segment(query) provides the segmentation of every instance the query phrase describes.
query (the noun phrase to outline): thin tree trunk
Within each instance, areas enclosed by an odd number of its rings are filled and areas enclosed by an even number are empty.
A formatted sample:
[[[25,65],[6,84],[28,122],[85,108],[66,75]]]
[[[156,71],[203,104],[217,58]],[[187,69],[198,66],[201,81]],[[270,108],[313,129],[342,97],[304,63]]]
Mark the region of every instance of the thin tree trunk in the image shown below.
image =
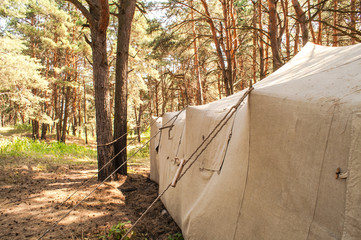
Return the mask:
[[[224,60],[223,53],[221,49],[221,45],[217,36],[217,33],[216,28],[210,14],[206,0],[201,0],[203,6],[205,11],[205,14],[207,17],[206,21],[208,22],[211,29],[213,41],[215,46],[220,68],[222,73],[222,78],[223,80],[226,93],[227,96],[231,95],[233,92],[232,79],[230,79],[230,71],[227,71]]]
[[[85,143],[88,144],[87,126],[87,113],[86,96],[86,89],[85,80],[83,77],[83,86],[84,94],[83,99],[84,111],[83,109],[84,115],[84,127],[85,139]]]
[[[299,34],[300,30],[299,23],[297,22],[295,23],[296,27],[295,39],[294,44],[294,54],[295,56],[298,52],[299,46]]]
[[[259,0],[257,4],[258,8],[258,21],[259,29],[261,30],[259,34],[259,44],[260,68],[260,79],[262,79],[265,77],[264,66],[264,49],[263,36],[263,32],[262,13],[262,7],[261,0]]]
[[[137,110],[135,106],[134,105],[134,109],[136,124],[136,129],[137,137],[139,144],[141,141],[141,117],[143,113],[142,105],[140,105],[139,108],[139,110],[137,114]]]
[[[299,23],[301,29],[302,35],[302,45],[305,46],[308,41],[309,36],[308,31],[306,15],[304,11],[302,9],[298,1],[299,0],[292,0],[292,3],[296,13],[297,19],[297,20]]]
[[[352,33],[354,34],[356,29],[356,13],[355,13],[356,11],[355,0],[351,0],[351,28]],[[351,43],[354,44],[356,43],[356,41],[354,37],[351,38]]]
[[[69,109],[70,91],[71,89],[69,85],[66,89],[64,105],[64,116],[62,125],[62,129],[61,142],[65,143],[66,141],[67,129],[67,125]],[[70,76],[69,78],[68,76],[68,82],[69,80]]]
[[[306,12],[308,12],[308,16],[309,28],[311,33],[312,39],[312,40],[315,44],[317,40],[316,38],[312,24],[311,7],[310,0],[307,0],[308,11]]]
[[[196,99],[197,104],[199,105],[203,104],[203,96],[202,89],[200,72],[199,65],[198,51],[197,40],[197,35],[195,27],[194,17],[193,4],[193,0],[190,0],[191,12],[191,18],[192,28],[193,38],[194,60],[194,65],[196,77],[197,90]]]
[[[257,11],[256,2],[253,1],[253,18],[252,22],[253,28],[253,39],[252,37],[253,45],[252,63],[252,73],[253,79],[252,77],[253,83],[256,83],[257,64],[256,60],[257,58],[257,28],[256,24],[257,20]]]
[[[59,119],[57,125],[57,141],[61,141],[62,129],[63,118],[64,112],[64,99],[65,91],[64,89],[65,87],[62,88],[62,93],[60,106],[60,110]]]
[[[289,29],[288,12],[288,0],[285,0],[285,12],[284,14],[286,15],[285,22],[285,34],[286,40],[285,38],[286,46],[286,51],[287,61],[289,61],[291,56],[290,56],[291,51],[290,46],[290,34]]]
[[[322,21],[322,14],[321,16],[322,11],[319,11],[318,16],[318,30],[317,43],[321,45],[322,45],[322,24],[323,26]],[[318,0],[318,4],[320,5],[321,4],[321,0]]]
[[[267,76],[269,67],[269,44],[270,40],[267,38],[267,42],[265,52],[265,76]]]
[[[234,44],[233,45],[231,49],[232,71],[232,77],[233,77],[232,81],[233,85],[237,80],[238,68],[237,56],[236,55],[238,47],[237,29],[236,20],[237,15],[235,18],[236,12],[234,8],[234,0],[231,0],[229,5],[230,11],[229,9],[230,15],[230,22],[231,26],[229,30],[231,32],[230,35],[231,39],[230,42]]]
[[[333,21],[333,25],[336,26],[337,26],[338,22],[337,16],[338,4],[338,0],[334,0],[333,2],[334,4],[333,8],[334,6]],[[331,45],[335,47],[338,46],[338,32],[336,28],[333,28],[333,45]]]

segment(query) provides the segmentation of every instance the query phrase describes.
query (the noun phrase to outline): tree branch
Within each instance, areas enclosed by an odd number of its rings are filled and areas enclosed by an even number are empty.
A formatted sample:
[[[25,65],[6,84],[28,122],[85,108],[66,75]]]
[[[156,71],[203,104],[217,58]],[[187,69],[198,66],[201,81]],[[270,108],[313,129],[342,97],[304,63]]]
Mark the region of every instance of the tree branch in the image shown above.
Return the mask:
[[[136,6],[139,11],[144,14],[146,13],[145,7],[143,3],[139,2],[136,2]]]
[[[84,36],[85,42],[89,44],[91,46],[92,43],[91,42],[85,34],[83,34]]]
[[[77,0],[65,0],[71,3],[77,8],[81,11],[84,16],[88,21],[91,24],[89,25],[93,25],[94,21],[93,23],[93,18],[88,10],[84,5]]]
[[[357,37],[353,34],[352,33],[348,33],[348,32],[340,28],[339,29],[340,25],[339,26],[339,27],[334,26],[334,25],[327,23],[329,22],[316,20],[314,21],[319,22],[326,25],[331,28],[341,32],[343,34],[352,38],[356,40],[356,41],[361,43],[361,39]],[[347,27],[346,29],[348,29]]]

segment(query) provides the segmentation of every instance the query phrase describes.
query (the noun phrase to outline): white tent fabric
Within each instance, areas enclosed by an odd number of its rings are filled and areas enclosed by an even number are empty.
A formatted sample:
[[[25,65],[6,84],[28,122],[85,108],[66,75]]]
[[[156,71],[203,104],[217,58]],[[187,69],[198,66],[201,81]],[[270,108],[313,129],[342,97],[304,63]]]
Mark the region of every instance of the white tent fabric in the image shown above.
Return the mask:
[[[162,198],[163,203],[182,230],[185,239],[361,239],[361,44],[345,47],[332,48],[320,46],[309,43],[289,62],[277,71],[255,85],[250,95],[201,156],[178,183],[175,188],[170,188]],[[161,136],[151,144],[151,178],[159,183],[160,192],[171,182],[178,167],[174,158],[187,159],[232,106],[236,104],[245,91],[206,105],[189,107],[167,126],[161,130]],[[163,125],[178,113],[166,113],[162,118]],[[336,168],[347,174],[347,179],[336,178]],[[160,126],[159,122],[152,130],[153,136]]]

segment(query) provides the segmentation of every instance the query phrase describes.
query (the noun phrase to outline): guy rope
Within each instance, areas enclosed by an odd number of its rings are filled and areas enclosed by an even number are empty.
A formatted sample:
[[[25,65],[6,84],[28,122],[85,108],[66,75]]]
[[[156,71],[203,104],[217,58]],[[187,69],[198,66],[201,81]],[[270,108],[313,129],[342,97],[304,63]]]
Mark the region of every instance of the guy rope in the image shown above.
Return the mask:
[[[123,236],[120,240],[124,240],[129,234],[132,230],[141,220],[149,211],[155,204],[168,190],[171,186],[176,188],[176,183],[180,180],[193,165],[210,144],[215,138],[222,129],[233,116],[237,111],[239,107],[245,99],[252,91],[254,89],[251,85],[248,89],[234,106],[232,106],[226,114],[202,142],[190,156],[186,160],[182,160],[177,171],[174,179],[167,186],[157,197],[142,214]],[[186,166],[185,170],[182,173],[182,169]],[[194,156],[194,158],[191,162],[191,160]]]
[[[73,211],[84,201],[102,185],[114,174],[122,167],[131,159],[143,148],[154,138],[161,132],[159,130],[158,132],[134,152],[132,156],[131,156],[118,167],[101,182],[90,192],[75,205],[67,212],[61,217],[51,226],[38,238],[38,240],[42,239],[45,236],[53,229],[64,219]],[[185,108],[181,110],[168,121],[164,124],[166,125],[173,120],[174,120],[172,124],[176,121],[179,116],[186,108]],[[116,157],[120,152],[124,151],[125,147],[116,155],[107,162],[98,172],[99,172],[107,165],[116,158]],[[78,189],[65,199],[60,205],[62,205],[74,195],[80,189]],[[80,187],[90,180],[92,177],[82,183]],[[104,145],[109,145],[112,143],[117,142],[115,141],[112,142]],[[155,119],[154,124],[156,121]],[[116,139],[119,140],[120,138]]]

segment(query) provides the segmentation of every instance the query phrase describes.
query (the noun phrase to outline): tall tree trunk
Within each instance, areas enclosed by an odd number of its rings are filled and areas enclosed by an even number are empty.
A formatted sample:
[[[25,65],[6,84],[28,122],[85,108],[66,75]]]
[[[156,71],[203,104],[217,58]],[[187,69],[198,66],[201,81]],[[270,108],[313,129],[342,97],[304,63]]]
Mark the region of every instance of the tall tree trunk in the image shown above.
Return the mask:
[[[90,26],[91,38],[90,44],[92,49],[93,71],[93,78],[95,93],[96,124],[97,144],[100,145],[105,144],[112,141],[113,138],[112,133],[110,102],[109,82],[108,75],[108,67],[106,33],[109,23],[109,5],[108,0],[99,0],[87,1],[89,4],[89,11],[79,0],[67,0],[75,5],[82,13],[86,18]],[[110,160],[113,155],[113,146],[107,146],[105,147],[98,147],[98,169],[100,169]],[[98,180],[101,181],[106,179],[112,171],[113,164],[109,164],[106,168],[98,172]]]
[[[64,116],[62,125],[62,129],[61,142],[65,143],[66,141],[67,129],[67,125],[69,110],[70,91],[71,90],[70,86],[67,86],[66,89],[64,105]],[[69,78],[68,76],[68,82],[69,80],[70,76]]]
[[[257,11],[256,2],[253,1],[253,17],[252,21],[253,31],[253,39],[252,37],[253,45],[252,64],[252,76],[253,83],[256,83],[257,65],[256,58],[257,60],[257,25],[256,27],[257,19]]]
[[[286,15],[285,22],[285,33],[286,37],[285,41],[286,43],[286,51],[287,61],[289,61],[291,56],[290,41],[289,23],[288,10],[288,0],[286,0],[285,3],[285,10],[284,14]]]
[[[129,45],[130,39],[131,25],[135,10],[136,2],[135,0],[129,0],[127,1],[119,1],[119,7],[117,16],[118,18],[118,32],[117,43],[116,64],[114,104],[114,140],[127,133],[127,88],[128,66]],[[127,163],[126,165],[127,155],[126,149],[127,141],[127,137],[125,136],[114,144],[114,148],[115,154],[119,153],[123,148],[124,150],[115,158],[115,167],[118,167],[125,163],[119,170],[118,173],[123,175],[127,175]]]
[[[269,67],[269,44],[270,46],[269,42],[270,42],[269,38],[267,38],[267,42],[265,52],[265,76],[267,76]]]
[[[200,72],[199,61],[198,52],[197,39],[197,35],[195,27],[194,15],[193,4],[193,0],[190,0],[191,12],[191,20],[193,37],[194,59],[194,65],[196,77],[197,90],[196,99],[196,103],[199,105],[203,104],[203,94],[202,89]]]
[[[333,8],[334,6],[333,21],[333,26],[336,26],[333,29],[333,45],[331,45],[335,47],[338,46],[338,33],[337,29],[338,19],[337,19],[338,17],[337,13],[338,7],[338,0],[334,0],[333,2],[334,4]]]
[[[278,34],[277,19],[277,15],[276,4],[275,0],[267,0],[268,5],[269,9],[269,31],[271,47],[272,51],[273,65],[273,71],[275,71],[282,66],[282,64],[280,54],[280,45],[278,41]]]
[[[295,23],[296,27],[295,39],[294,44],[294,54],[295,56],[298,52],[299,46],[299,34],[300,30],[299,23],[297,22]]]
[[[233,76],[232,82],[233,84],[237,82],[238,70],[238,63],[236,54],[238,49],[237,27],[236,22],[236,17],[238,16],[234,16],[237,14],[234,7],[234,0],[230,0],[229,9],[230,7],[229,13],[230,11],[230,23],[231,27],[229,28],[231,41],[230,39],[231,45],[233,42],[233,45],[231,49],[232,71],[232,78]]]
[[[96,124],[96,128],[97,144],[99,145],[107,143],[112,141],[111,111],[109,107],[110,101],[108,71],[108,65],[106,47],[106,28],[103,26],[103,31],[99,33],[97,29],[92,29],[92,41],[93,63],[93,74],[95,93]],[[111,158],[113,154],[113,148],[109,146],[105,147],[98,147],[98,169],[101,169]],[[98,180],[102,181],[107,178],[114,168],[109,164],[103,171],[98,172]]]
[[[322,21],[322,11],[319,11],[318,16],[318,30],[317,43],[321,45],[322,45],[322,24],[323,26]],[[321,0],[318,0],[318,5],[322,4],[321,3]]]
[[[88,144],[88,139],[87,122],[87,113],[86,96],[86,89],[85,80],[83,77],[83,88],[84,94],[83,99],[84,111],[83,109],[84,115],[84,129],[85,139],[85,143]]]
[[[35,139],[39,139],[39,122],[36,120],[32,120],[32,138]]]
[[[78,90],[77,88],[73,88],[73,96],[74,96],[72,100],[72,106],[71,111],[72,109],[72,113],[71,115],[73,119],[72,132],[73,136],[76,136],[76,132],[78,124],[77,113],[78,94]],[[75,78],[75,82],[77,81]]]
[[[41,139],[45,140],[46,138],[47,131],[49,127],[49,124],[42,123],[44,124],[42,124]]]
[[[258,23],[260,31],[259,36],[259,48],[260,68],[260,79],[262,79],[265,77],[264,66],[264,45],[263,40],[264,42],[263,35],[263,31],[262,14],[262,5],[261,0],[258,0],[257,6],[258,8]]]
[[[139,110],[138,112],[136,106],[134,106],[134,110],[136,123],[136,131],[139,144],[141,141],[141,118],[143,113],[143,109],[142,105],[139,106]]]
[[[354,34],[356,30],[356,13],[355,13],[356,11],[355,0],[351,0],[351,5],[350,3],[351,7],[351,33]],[[354,44],[356,43],[356,41],[354,37],[351,38],[351,43]]]
[[[60,105],[59,118],[57,124],[57,141],[61,141],[62,127],[64,111],[64,103],[65,87],[62,88],[62,93]]]
[[[159,87],[159,83],[158,81],[155,85],[155,111],[157,118],[159,115],[159,102],[158,93]]]

